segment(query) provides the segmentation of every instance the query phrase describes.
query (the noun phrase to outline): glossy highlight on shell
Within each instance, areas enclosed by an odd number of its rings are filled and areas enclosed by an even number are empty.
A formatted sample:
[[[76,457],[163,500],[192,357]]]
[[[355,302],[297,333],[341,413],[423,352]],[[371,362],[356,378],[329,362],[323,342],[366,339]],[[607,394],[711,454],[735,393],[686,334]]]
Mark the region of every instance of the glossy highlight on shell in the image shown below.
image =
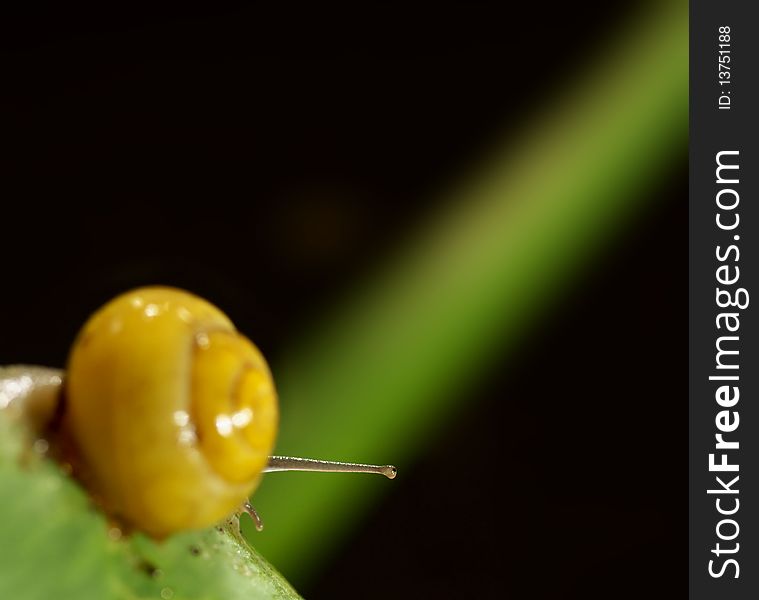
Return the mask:
[[[190,293],[171,288],[142,288],[117,297],[94,314],[80,332],[70,354],[65,379],[66,423],[95,493],[113,515],[159,538],[180,530],[213,525],[240,507],[257,486],[274,444],[278,418],[277,399],[269,368],[260,352],[217,307]]]

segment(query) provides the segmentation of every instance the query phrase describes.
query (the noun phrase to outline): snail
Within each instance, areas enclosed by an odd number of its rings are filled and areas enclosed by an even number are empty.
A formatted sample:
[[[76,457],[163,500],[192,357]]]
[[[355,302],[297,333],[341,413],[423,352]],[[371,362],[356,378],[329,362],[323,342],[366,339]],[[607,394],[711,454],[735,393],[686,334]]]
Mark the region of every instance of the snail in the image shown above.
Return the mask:
[[[212,526],[239,510],[247,511],[261,530],[261,520],[248,501],[265,472],[299,470],[379,473],[394,479],[397,470],[393,466],[335,462],[271,455],[278,426],[278,400],[270,369],[258,348],[237,330],[225,314],[209,302],[186,291],[167,287],[145,287],[120,295],[94,313],[79,332],[71,349],[65,373],[35,368],[0,371],[0,390],[15,390],[17,396],[28,396],[28,410],[41,428],[55,422],[66,450],[76,473],[105,512],[126,525],[160,539],[178,531]]]

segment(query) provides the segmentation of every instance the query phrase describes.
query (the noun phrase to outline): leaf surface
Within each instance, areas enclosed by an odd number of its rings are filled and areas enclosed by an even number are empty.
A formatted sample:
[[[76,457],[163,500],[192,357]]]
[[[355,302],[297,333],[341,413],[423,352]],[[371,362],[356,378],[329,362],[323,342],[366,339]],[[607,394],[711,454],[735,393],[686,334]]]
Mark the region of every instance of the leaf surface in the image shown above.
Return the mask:
[[[17,600],[116,599],[210,600],[263,599],[292,600],[300,597],[280,574],[246,543],[239,533],[237,516],[221,527],[178,534],[160,543],[142,534],[122,535],[91,502],[85,490],[55,462],[44,455],[44,444],[34,444],[22,419],[5,410],[0,410],[0,591],[0,597]],[[0,384],[3,380],[3,369],[0,369]]]

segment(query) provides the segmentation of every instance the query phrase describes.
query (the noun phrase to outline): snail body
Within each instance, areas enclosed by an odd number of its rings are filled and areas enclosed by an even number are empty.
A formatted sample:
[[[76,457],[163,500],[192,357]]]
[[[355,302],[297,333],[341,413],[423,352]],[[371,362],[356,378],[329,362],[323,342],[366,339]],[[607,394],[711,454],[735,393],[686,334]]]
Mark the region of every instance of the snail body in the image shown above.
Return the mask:
[[[107,511],[157,538],[182,530],[214,525],[240,507],[257,486],[274,444],[278,421],[277,398],[268,366],[258,349],[234,328],[230,320],[213,305],[185,291],[167,288],[142,288],[117,297],[95,313],[83,327],[70,351],[65,380],[65,424],[85,469],[88,483]]]

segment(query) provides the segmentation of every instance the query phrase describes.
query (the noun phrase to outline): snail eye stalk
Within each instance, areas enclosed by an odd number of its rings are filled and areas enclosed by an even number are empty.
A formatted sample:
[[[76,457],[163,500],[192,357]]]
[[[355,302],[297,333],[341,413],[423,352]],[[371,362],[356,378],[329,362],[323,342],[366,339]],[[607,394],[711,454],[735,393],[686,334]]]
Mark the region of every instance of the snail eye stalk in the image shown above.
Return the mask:
[[[321,472],[366,473],[383,475],[390,479],[396,478],[397,468],[391,465],[373,465],[358,463],[352,463],[282,456],[269,456],[268,463],[262,472],[302,471]],[[257,531],[263,531],[263,523],[261,518],[249,501],[245,501],[241,509],[251,517]]]
[[[267,466],[263,470],[264,473],[270,472],[289,471],[334,472],[381,474],[390,479],[395,478],[397,471],[396,467],[391,465],[374,465],[321,460],[306,458],[301,458],[282,456],[270,456]]]

